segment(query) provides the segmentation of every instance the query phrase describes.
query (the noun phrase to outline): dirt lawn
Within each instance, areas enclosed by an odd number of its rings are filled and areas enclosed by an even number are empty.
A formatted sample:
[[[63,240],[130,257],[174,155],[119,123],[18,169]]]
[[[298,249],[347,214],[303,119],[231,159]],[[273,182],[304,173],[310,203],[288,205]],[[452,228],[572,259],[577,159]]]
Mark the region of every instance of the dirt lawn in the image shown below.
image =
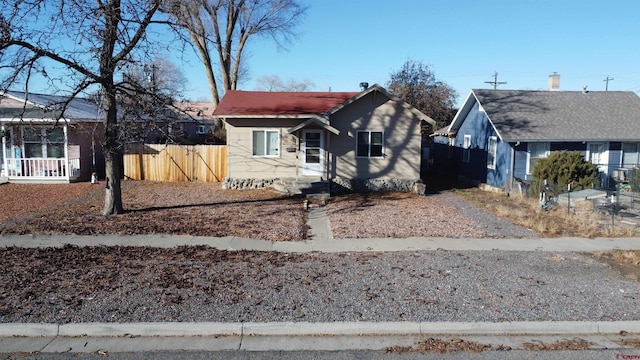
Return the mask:
[[[308,239],[307,213],[300,198],[284,196],[270,189],[252,190],[222,190],[219,183],[181,183],[138,181],[122,181],[123,201],[126,213],[116,216],[101,216],[104,200],[104,184],[94,185],[87,183],[59,184],[0,184],[0,198],[4,206],[0,216],[0,234],[72,234],[85,235],[108,234],[181,234],[199,236],[238,236],[273,241],[294,241]],[[331,198],[326,208],[335,238],[365,238],[376,237],[395,238],[422,237],[481,238],[485,237],[506,238],[575,236],[579,237],[640,236],[639,229],[616,227],[616,234],[605,227],[593,226],[596,222],[585,222],[576,214],[566,215],[566,210],[540,211],[535,200],[517,198],[471,188],[451,191],[437,191],[421,197],[411,193],[380,193],[339,195]]]
[[[221,184],[203,183],[181,183],[134,181],[122,181],[122,195],[126,214],[104,217],[101,213],[104,202],[104,184],[96,185],[81,183],[51,185],[33,184],[5,184],[0,186],[0,197],[4,206],[0,221],[0,234],[73,234],[84,235],[107,234],[185,234],[197,236],[242,236],[275,241],[304,239],[307,233],[306,214],[300,200],[286,197],[269,190],[253,190],[249,191],[221,190]]]
[[[72,234],[85,235],[108,234],[182,234],[198,236],[238,236],[273,241],[292,241],[308,239],[307,213],[301,198],[287,197],[269,189],[255,190],[222,190],[220,184],[204,183],[182,183],[135,181],[122,181],[123,201],[126,213],[116,216],[101,216],[104,199],[104,186],[85,183],[49,185],[35,184],[6,184],[0,186],[0,197],[4,205],[0,221],[0,234]],[[393,238],[420,237],[538,237],[535,233],[481,210],[462,197],[449,191],[420,196],[412,193],[382,193],[341,195],[332,197],[326,208],[335,238],[357,238],[378,237]]]

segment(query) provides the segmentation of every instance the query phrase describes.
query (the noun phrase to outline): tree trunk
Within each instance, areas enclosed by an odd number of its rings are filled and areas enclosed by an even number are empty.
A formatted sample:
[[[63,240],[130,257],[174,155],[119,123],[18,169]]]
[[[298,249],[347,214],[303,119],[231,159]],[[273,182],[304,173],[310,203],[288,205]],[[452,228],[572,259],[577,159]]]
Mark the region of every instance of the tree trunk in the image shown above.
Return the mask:
[[[110,152],[105,149],[106,167],[105,203],[103,211],[103,215],[112,215],[124,213],[121,193],[121,174],[122,160],[121,155],[117,152]]]
[[[117,122],[116,101],[112,91],[105,87],[102,92],[104,109],[105,139],[103,149],[105,156],[105,167],[106,177],[105,181],[106,185],[105,203],[103,211],[103,215],[112,215],[124,213],[121,192],[122,164],[123,164],[120,149],[119,132]]]

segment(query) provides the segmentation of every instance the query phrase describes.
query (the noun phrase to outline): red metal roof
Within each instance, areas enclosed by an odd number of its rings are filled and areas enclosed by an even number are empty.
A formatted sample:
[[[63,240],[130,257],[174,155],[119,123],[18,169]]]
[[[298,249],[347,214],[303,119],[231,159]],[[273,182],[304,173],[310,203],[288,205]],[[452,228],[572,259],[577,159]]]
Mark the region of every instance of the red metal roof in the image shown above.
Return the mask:
[[[246,115],[290,115],[313,114],[322,114],[343,103],[358,94],[357,92],[269,92],[228,90],[218,105],[213,114],[219,116]]]

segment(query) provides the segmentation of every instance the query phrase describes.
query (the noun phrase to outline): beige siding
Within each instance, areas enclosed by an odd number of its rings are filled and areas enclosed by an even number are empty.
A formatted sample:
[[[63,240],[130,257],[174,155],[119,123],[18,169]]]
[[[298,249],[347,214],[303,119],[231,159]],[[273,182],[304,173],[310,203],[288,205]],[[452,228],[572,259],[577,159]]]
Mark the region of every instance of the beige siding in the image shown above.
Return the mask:
[[[421,148],[420,119],[412,112],[379,92],[374,91],[338,111],[331,116],[330,124],[341,132],[339,136],[325,131],[325,145],[328,151],[327,168],[331,178],[339,176],[348,179],[420,179]],[[298,137],[302,131],[289,135],[286,130],[308,119],[227,119],[228,177],[236,179],[264,179],[300,176],[300,149]],[[280,155],[275,158],[252,156],[252,133],[253,129],[266,130],[272,129],[280,131]],[[384,132],[384,158],[356,158],[356,135],[359,130],[380,131]],[[296,152],[287,152],[286,148],[295,148]]]
[[[333,165],[332,175],[347,178],[373,179],[372,178],[416,179],[420,178],[421,143],[420,126],[420,120],[411,111],[388,99],[380,93],[372,92],[365,97],[335,114],[331,119],[331,124],[340,130],[340,136],[331,136],[332,158]],[[356,134],[358,130],[379,131],[384,131],[384,158],[356,158]]]
[[[270,119],[240,119],[227,121],[228,170],[229,178],[242,179],[242,178],[265,179],[291,177],[296,177],[298,173],[298,161],[297,156],[298,144],[297,139],[294,135],[288,134],[287,129],[304,120]],[[280,135],[279,157],[252,157],[252,130],[278,130]],[[295,148],[296,152],[288,152],[286,148]]]

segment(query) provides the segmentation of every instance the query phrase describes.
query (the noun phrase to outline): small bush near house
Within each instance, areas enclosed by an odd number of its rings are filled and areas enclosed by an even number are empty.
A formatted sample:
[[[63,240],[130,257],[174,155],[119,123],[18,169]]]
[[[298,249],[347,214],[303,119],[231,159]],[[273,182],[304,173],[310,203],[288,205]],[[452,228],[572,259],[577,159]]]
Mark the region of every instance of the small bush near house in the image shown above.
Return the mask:
[[[536,196],[541,192],[545,185],[544,182],[546,180],[550,190],[553,194],[558,194],[566,191],[568,184],[572,184],[572,190],[578,190],[588,188],[598,187],[599,183],[597,166],[588,161],[584,161],[584,156],[580,152],[557,151],[551,153],[548,157],[538,160],[535,165],[532,173],[533,177],[531,185],[531,195]]]

